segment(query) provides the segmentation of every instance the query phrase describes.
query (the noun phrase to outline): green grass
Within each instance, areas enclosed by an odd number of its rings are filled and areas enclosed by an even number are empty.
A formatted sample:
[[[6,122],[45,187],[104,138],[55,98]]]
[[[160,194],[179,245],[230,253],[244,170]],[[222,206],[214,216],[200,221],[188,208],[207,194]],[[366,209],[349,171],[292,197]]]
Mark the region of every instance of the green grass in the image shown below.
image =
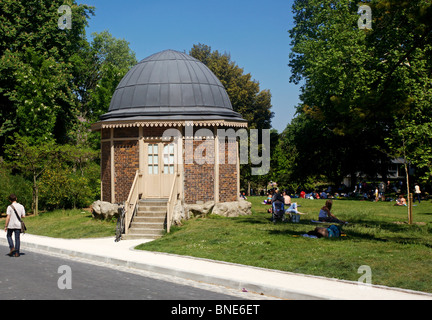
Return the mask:
[[[370,265],[372,272],[372,283],[428,292],[432,291],[432,203],[425,201],[413,208],[414,225],[407,225],[407,207],[393,207],[394,202],[372,202],[341,200],[335,200],[332,211],[338,217],[351,223],[342,228],[346,236],[336,239],[311,239],[300,236],[318,226],[309,220],[317,218],[320,207],[324,205],[324,200],[316,200],[294,199],[301,205],[300,211],[309,213],[298,224],[288,223],[273,224],[266,210],[270,207],[262,204],[263,197],[251,197],[253,215],[249,216],[230,218],[211,215],[186,221],[182,227],[173,227],[172,232],[157,240],[138,246],[138,249],[171,253],[205,258],[279,270],[357,281],[362,274],[357,273],[359,266]],[[57,238],[90,238],[115,236],[115,221],[109,222],[94,220],[89,212],[78,210],[58,210],[24,218],[29,233]],[[0,226],[4,228],[4,217],[0,222]]]
[[[285,223],[271,224],[270,215],[265,211],[270,207],[262,204],[263,197],[252,197],[248,199],[253,203],[253,215],[235,218],[226,218],[213,215],[203,218],[196,218],[188,221],[181,227],[173,227],[172,232],[157,240],[138,246],[141,250],[157,251],[199,257],[286,271],[357,281],[361,275],[357,271],[360,266],[367,265],[371,267],[373,284],[377,284],[423,291],[432,292],[432,232],[432,203],[424,202],[414,208],[414,222],[421,224],[407,225],[407,207],[393,207],[394,202],[372,202],[341,200],[335,200],[332,211],[338,217],[351,223],[342,229],[346,236],[337,239],[315,239],[305,238],[301,236],[319,225],[310,222],[311,219],[317,220],[319,209],[324,204],[324,200],[315,200],[295,199],[301,206],[299,211],[308,213],[299,224]]]
[[[26,231],[30,234],[46,236],[56,238],[74,239],[83,238],[92,238],[114,236],[115,232],[115,222],[113,221],[109,222],[93,219],[91,214],[92,213],[78,209],[76,210],[58,210],[51,212],[46,212],[36,216],[27,216],[24,220],[28,230]],[[5,220],[0,221],[0,225],[4,228]]]

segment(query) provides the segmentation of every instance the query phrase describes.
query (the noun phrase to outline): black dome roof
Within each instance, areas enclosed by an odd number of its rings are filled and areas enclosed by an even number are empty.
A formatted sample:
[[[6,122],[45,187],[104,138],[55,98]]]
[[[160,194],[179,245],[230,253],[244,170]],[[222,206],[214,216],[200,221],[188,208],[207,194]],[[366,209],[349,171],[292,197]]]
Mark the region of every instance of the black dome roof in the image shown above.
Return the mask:
[[[245,122],[241,115],[233,111],[232,106],[226,91],[217,77],[201,62],[187,54],[171,50],[167,50],[155,54],[141,61],[130,70],[120,82],[113,95],[108,112],[101,116],[101,120],[161,120],[165,119],[174,120],[228,120]]]

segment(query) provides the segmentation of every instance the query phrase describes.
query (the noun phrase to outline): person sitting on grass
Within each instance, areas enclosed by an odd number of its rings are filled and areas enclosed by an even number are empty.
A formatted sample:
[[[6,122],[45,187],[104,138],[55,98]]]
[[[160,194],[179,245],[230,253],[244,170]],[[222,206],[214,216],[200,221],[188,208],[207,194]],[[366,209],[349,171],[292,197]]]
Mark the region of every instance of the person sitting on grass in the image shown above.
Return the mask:
[[[329,200],[326,200],[325,204],[321,209],[319,213],[319,221],[324,222],[328,222],[345,224],[348,222],[340,220],[334,216],[331,212],[332,204],[332,200],[328,199]]]
[[[407,206],[407,204],[406,199],[402,196],[404,195],[400,195],[398,199],[397,198],[395,206]]]
[[[263,204],[271,205],[272,203],[272,195],[271,191],[268,191],[267,193],[267,197],[263,202]]]
[[[282,194],[284,199],[284,205],[285,207],[289,207],[291,204],[291,198],[288,194],[287,190],[284,190]]]

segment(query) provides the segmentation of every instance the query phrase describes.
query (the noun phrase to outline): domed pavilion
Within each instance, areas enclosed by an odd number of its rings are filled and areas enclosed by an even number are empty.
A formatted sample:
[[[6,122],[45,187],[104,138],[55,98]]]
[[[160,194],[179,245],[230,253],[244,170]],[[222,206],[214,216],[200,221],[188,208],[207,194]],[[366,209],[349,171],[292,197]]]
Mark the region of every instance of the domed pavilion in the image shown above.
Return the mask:
[[[212,200],[216,203],[237,201],[239,196],[239,174],[238,145],[237,141],[220,134],[247,127],[247,122],[238,113],[234,112],[227,93],[219,79],[201,62],[187,54],[171,50],[166,50],[144,59],[131,69],[120,82],[113,95],[108,112],[100,117],[100,121],[93,125],[92,129],[101,132],[101,186],[102,200],[114,203],[126,202],[127,220],[131,221],[139,200],[167,202],[167,216],[165,221],[168,231],[171,221],[170,212],[179,201],[183,204],[201,204]]]

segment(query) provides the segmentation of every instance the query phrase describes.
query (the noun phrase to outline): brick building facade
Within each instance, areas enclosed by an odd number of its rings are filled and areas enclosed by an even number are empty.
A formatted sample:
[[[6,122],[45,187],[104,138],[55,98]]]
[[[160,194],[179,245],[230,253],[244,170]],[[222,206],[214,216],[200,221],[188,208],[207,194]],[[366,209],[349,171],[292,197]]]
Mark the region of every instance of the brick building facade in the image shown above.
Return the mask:
[[[174,179],[178,179],[181,192],[181,201],[186,204],[203,203],[208,201],[223,202],[237,201],[239,194],[239,177],[238,142],[218,136],[218,129],[237,129],[247,127],[247,123],[238,113],[234,112],[224,87],[212,72],[201,62],[183,53],[167,50],[144,59],[129,71],[119,84],[112,98],[108,113],[102,116],[100,121],[93,125],[93,130],[101,131],[101,176],[102,200],[114,203],[126,202],[137,175],[141,176],[140,197],[145,198],[166,198]],[[203,128],[207,136],[201,137]],[[173,132],[177,132],[175,136],[169,136]]]
[[[226,141],[222,145],[217,134],[206,139],[199,139],[189,138],[192,148],[185,147],[187,138],[181,136],[182,163],[175,163],[179,169],[183,187],[184,203],[191,204],[210,201],[221,202],[238,201],[239,187],[238,158],[232,154],[237,152],[237,141]],[[124,202],[128,196],[137,171],[143,171],[144,176],[148,164],[143,157],[145,150],[140,153],[140,141],[144,141],[141,145],[145,148],[156,141],[162,141],[162,133],[171,127],[147,127],[142,130],[146,132],[145,136],[140,136],[140,128],[119,128],[101,128],[102,137],[101,148],[101,172],[102,200],[114,203]],[[184,127],[172,127],[181,132],[184,131]],[[235,159],[234,163],[227,159]],[[174,140],[170,139],[167,143]]]
[[[93,130],[101,131],[101,176],[102,200],[114,203],[126,201],[136,180],[140,182],[138,189],[142,198],[167,198],[174,180],[178,183],[181,199],[184,204],[204,203],[208,201],[221,202],[229,202],[238,200],[240,175],[237,140],[218,135],[219,130],[247,128],[247,123],[238,113],[234,112],[227,94],[223,86],[214,74],[201,62],[183,53],[171,50],[166,50],[144,59],[129,71],[119,84],[113,95],[108,113],[102,116],[99,122],[93,125]],[[205,131],[205,137],[201,136]]]

